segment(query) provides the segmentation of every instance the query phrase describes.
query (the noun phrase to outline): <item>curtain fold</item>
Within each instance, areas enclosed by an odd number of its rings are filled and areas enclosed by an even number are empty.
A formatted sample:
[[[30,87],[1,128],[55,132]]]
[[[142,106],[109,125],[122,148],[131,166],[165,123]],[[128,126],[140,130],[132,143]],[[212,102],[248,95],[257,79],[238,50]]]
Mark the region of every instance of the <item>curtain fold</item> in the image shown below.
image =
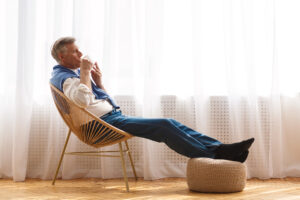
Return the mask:
[[[0,109],[0,177],[22,181],[27,177],[49,179],[53,176],[67,132],[67,128],[60,117],[53,103],[48,82],[53,67],[56,63],[51,56],[51,46],[56,39],[63,36],[74,36],[83,54],[87,54],[100,65],[106,89],[116,100],[121,107],[124,114],[136,116],[173,118],[198,131],[216,138],[225,143],[229,143],[252,137],[256,138],[247,161],[248,178],[253,177],[266,178],[292,176],[300,176],[299,159],[296,154],[299,150],[299,102],[300,81],[299,77],[300,31],[297,25],[299,17],[300,2],[293,0],[255,0],[251,1],[215,0],[209,1],[197,0],[65,0],[0,0]],[[177,154],[162,144],[135,137],[129,142],[133,155],[138,175],[148,180],[166,177],[185,177],[185,173],[187,158]],[[59,176],[65,179],[88,177],[113,178],[122,176],[120,161],[113,158],[90,158],[65,156]],[[67,151],[95,150],[79,142],[75,136],[71,136]],[[109,150],[119,149],[116,145],[104,149]],[[131,177],[130,166],[127,159],[128,172]]]

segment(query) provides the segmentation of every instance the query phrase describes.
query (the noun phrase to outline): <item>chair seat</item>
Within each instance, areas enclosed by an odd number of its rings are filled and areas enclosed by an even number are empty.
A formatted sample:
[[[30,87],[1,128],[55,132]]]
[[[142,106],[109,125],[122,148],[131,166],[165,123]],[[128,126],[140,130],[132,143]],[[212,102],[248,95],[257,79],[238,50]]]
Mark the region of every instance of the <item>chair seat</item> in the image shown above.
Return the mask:
[[[226,160],[205,158],[194,158],[189,160],[187,166],[187,183],[190,190],[201,192],[212,192],[221,193],[238,192],[243,190],[246,184],[246,168],[245,164],[238,162]]]

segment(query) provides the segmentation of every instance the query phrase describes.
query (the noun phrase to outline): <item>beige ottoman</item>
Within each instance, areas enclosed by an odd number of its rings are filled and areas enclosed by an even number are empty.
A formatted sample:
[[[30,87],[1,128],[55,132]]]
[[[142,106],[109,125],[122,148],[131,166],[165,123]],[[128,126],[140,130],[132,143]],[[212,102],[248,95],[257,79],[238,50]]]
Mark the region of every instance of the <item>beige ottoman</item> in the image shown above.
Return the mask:
[[[238,192],[243,190],[245,186],[246,182],[246,168],[245,164],[238,162],[226,160],[205,158],[194,158],[189,160],[187,166],[187,183],[190,190],[201,192],[215,192],[219,193]]]

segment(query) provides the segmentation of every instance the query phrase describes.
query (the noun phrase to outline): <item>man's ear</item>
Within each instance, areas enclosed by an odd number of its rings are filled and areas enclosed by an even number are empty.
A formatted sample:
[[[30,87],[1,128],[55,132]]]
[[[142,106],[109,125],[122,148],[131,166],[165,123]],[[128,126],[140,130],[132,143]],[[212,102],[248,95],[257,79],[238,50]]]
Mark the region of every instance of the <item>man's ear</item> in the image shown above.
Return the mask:
[[[63,62],[64,57],[63,53],[58,53],[58,55],[57,55],[61,63],[62,62]]]

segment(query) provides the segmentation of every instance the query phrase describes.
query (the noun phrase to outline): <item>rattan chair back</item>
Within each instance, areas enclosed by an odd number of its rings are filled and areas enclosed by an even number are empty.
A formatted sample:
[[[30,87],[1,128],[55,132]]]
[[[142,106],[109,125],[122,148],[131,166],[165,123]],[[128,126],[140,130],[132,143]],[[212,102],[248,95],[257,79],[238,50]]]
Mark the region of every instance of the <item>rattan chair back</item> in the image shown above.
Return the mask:
[[[107,123],[98,117],[94,115],[84,108],[78,105],[69,99],[59,90],[54,86],[50,83],[52,95],[55,102],[57,108],[61,116],[67,125],[76,136],[83,142],[89,145],[97,148],[114,144],[119,143],[128,139],[133,136]]]

